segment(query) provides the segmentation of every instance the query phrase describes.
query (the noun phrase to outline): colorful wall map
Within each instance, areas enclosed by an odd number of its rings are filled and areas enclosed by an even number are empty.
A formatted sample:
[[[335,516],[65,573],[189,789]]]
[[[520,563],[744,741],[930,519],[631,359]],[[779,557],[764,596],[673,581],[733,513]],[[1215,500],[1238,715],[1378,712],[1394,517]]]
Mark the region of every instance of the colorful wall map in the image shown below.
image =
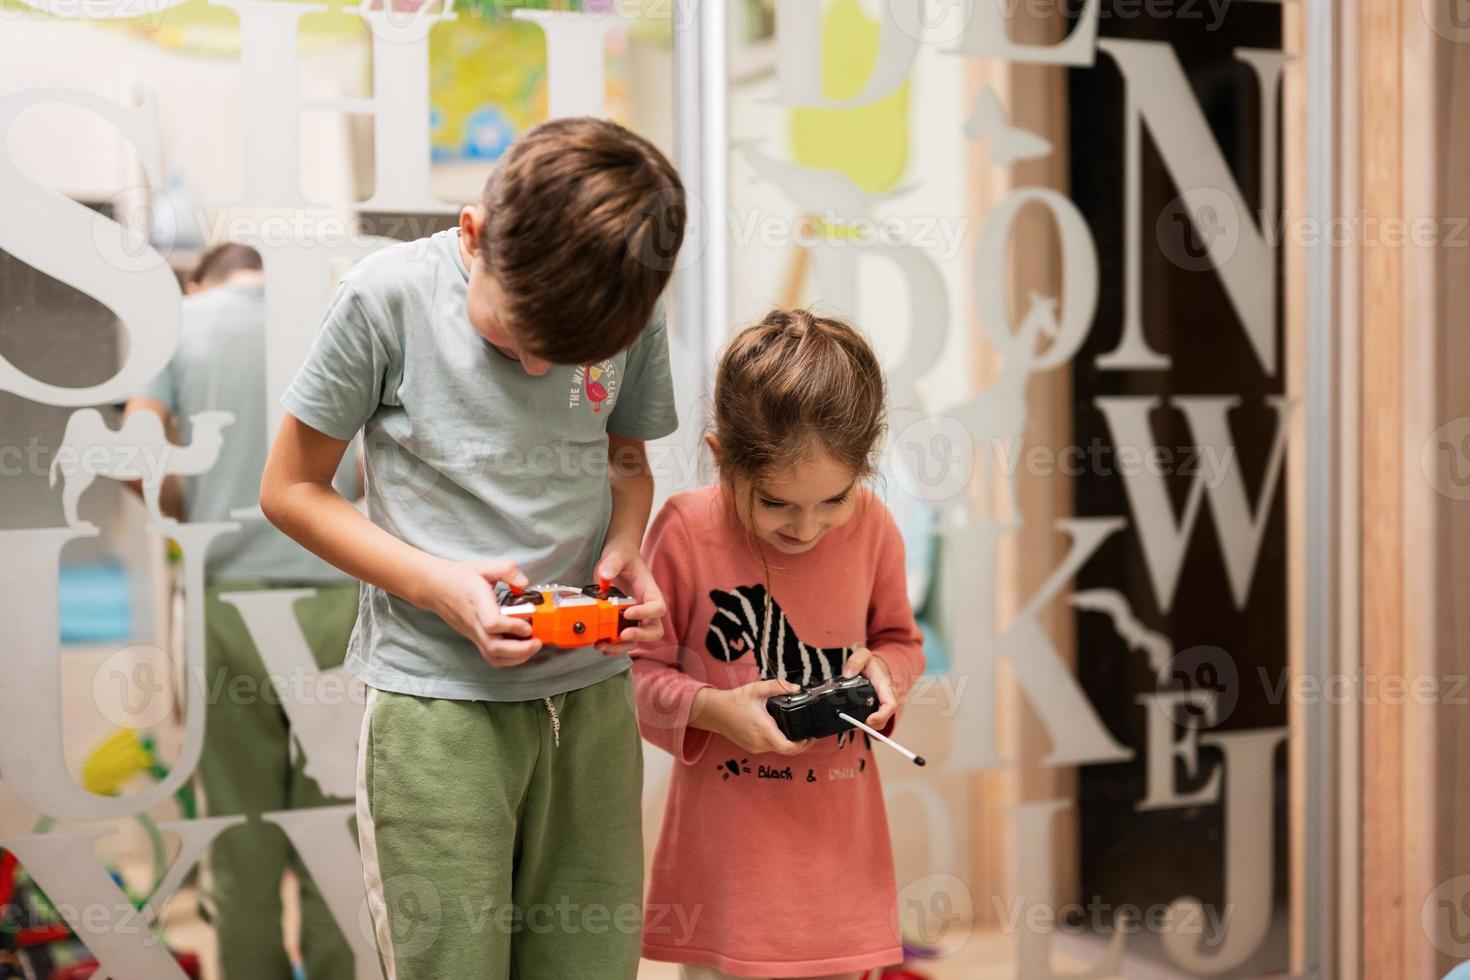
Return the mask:
[[[496,161],[516,137],[547,115],[545,36],[536,25],[508,19],[514,8],[594,10],[607,5],[599,0],[571,0],[555,3],[544,0],[471,0],[454,4],[458,19],[437,25],[430,37],[431,151],[435,163]],[[98,23],[98,28],[124,32],[148,43],[203,57],[238,58],[239,40],[236,16],[227,9],[198,0],[170,9],[162,18]],[[308,14],[301,22],[302,50],[311,51],[341,44],[368,44],[369,34],[360,19],[343,11],[356,4],[344,3],[327,12]],[[628,101],[628,39],[625,31],[612,31],[607,42],[608,109],[612,118],[626,118]],[[16,9],[41,17],[15,0],[0,0],[0,9]],[[396,0],[401,9],[407,0]]]

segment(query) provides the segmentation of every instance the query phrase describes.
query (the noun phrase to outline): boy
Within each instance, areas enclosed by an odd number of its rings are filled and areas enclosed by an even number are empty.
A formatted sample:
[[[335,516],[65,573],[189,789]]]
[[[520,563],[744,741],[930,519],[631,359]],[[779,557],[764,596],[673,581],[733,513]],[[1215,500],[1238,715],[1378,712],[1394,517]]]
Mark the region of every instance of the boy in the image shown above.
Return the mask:
[[[281,880],[289,863],[300,884],[302,958],[312,980],[347,980],[354,975],[352,953],[309,874],[294,858],[282,830],[258,820],[259,813],[326,805],[330,799],[307,773],[302,752],[292,762],[293,731],[279,698],[272,696],[267,667],[237,608],[221,599],[220,594],[267,589],[311,588],[316,594],[297,601],[292,609],[320,670],[341,666],[356,615],[358,585],[260,520],[242,520],[240,530],[215,542],[206,562],[205,651],[208,690],[254,692],[241,696],[218,696],[208,705],[204,746],[197,771],[206,816],[249,814],[252,820],[223,834],[210,846],[203,863],[200,892],[203,906],[216,931],[222,977],[250,980],[290,980],[296,974],[283,946]],[[177,353],[144,393],[129,399],[125,413],[154,412],[170,427],[207,408],[235,414],[226,449],[212,469],[184,483],[172,474],[165,479],[159,507],[167,516],[193,521],[227,521],[236,510],[254,507],[266,457],[267,415],[262,393],[265,370],[265,304],[261,256],[251,247],[227,242],[208,251],[191,277],[183,305],[183,327]],[[338,481],[356,482],[345,469]]]
[[[636,975],[642,887],[641,756],[625,651],[662,636],[663,600],[639,552],[654,490],[643,444],[676,428],[666,335],[656,305],[684,232],[683,188],[672,166],[649,142],[609,122],[583,118],[543,123],[514,144],[487,183],[482,205],[462,210],[459,228],[369,256],[343,281],[308,360],[283,400],[287,413],[267,466],[260,502],[270,520],[302,544],[365,583],[347,665],[371,687],[360,752],[357,818],[368,902],[389,980],[443,980],[450,977],[606,980]],[[495,582],[584,584],[609,578],[637,599],[619,643],[605,649],[542,649],[526,623],[499,614]],[[347,440],[362,427],[366,443],[368,521],[328,485]]]

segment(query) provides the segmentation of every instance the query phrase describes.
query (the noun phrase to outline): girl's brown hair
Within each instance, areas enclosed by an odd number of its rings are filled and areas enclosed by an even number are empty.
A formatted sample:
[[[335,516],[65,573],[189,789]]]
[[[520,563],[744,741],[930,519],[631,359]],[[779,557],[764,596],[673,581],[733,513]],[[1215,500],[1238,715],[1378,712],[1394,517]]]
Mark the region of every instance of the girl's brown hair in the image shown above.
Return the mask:
[[[817,316],[806,309],[773,309],[760,323],[744,330],[733,339],[720,359],[713,400],[713,430],[719,442],[721,479],[743,476],[754,484],[820,450],[851,469],[859,479],[872,475],[875,454],[884,433],[885,380],[875,353],[857,330],[839,319]]]

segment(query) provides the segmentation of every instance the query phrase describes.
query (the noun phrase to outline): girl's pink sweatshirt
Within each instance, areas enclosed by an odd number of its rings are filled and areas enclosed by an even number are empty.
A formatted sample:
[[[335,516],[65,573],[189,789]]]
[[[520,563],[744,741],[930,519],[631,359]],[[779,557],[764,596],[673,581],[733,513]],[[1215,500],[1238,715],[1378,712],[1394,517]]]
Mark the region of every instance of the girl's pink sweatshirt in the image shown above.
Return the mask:
[[[677,759],[652,869],[645,914],[644,956],[652,959],[710,966],[736,976],[803,977],[897,964],[902,958],[889,831],[874,751],[866,736],[823,739],[801,755],[752,754],[719,735],[687,726],[692,702],[701,687],[733,688],[775,675],[809,687],[836,672],[852,647],[866,645],[887,664],[900,700],[923,670],[922,638],[907,600],[902,540],[890,514],[872,494],[861,489],[855,515],[803,555],[790,556],[756,545],[730,512],[717,486],[671,498],[654,521],[645,550],[668,603],[664,640],[635,651],[633,667],[643,736]],[[893,755],[884,764],[910,764]]]

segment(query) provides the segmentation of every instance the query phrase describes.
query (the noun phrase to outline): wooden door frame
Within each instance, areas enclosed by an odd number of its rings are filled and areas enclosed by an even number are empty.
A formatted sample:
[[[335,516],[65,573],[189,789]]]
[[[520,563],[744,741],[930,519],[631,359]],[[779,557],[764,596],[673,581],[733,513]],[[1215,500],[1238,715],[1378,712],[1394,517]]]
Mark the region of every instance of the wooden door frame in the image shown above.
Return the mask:
[[[1426,442],[1442,423],[1468,410],[1455,377],[1470,368],[1470,358],[1456,338],[1465,318],[1464,260],[1440,245],[1463,198],[1442,180],[1450,158],[1463,155],[1469,124],[1449,110],[1470,95],[1463,28],[1440,21],[1440,5],[1394,0],[1345,0],[1338,9],[1343,21],[1342,54],[1355,60],[1343,77],[1343,122],[1353,129],[1342,145],[1344,171],[1355,179],[1344,185],[1343,213],[1361,221],[1354,246],[1344,258],[1343,307],[1356,316],[1362,406],[1358,435],[1360,667],[1365,680],[1395,678],[1406,684],[1463,673],[1470,658],[1457,634],[1459,597],[1446,558],[1465,548],[1465,505],[1435,491],[1439,455],[1424,463]],[[1359,825],[1354,829],[1360,850],[1358,924],[1362,977],[1440,978],[1454,961],[1451,943],[1422,921],[1421,912],[1440,884],[1464,870],[1454,859],[1470,835],[1456,802],[1456,780],[1441,778],[1458,765],[1458,713],[1437,695],[1394,702],[1364,685],[1361,703]],[[1383,220],[1436,220],[1436,244],[1390,243]]]

